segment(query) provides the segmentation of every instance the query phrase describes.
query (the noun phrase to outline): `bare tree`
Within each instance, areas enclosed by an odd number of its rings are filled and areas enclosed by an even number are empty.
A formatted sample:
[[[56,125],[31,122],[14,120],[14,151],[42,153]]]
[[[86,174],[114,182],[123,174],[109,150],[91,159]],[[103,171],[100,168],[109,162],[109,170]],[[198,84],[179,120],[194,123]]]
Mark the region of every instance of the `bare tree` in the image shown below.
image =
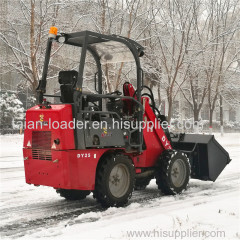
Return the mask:
[[[193,15],[193,19],[192,32],[191,39],[189,39],[189,47],[187,50],[187,55],[185,63],[186,74],[185,75],[186,81],[181,88],[180,88],[184,98],[190,106],[193,113],[194,124],[194,128],[195,132],[199,132],[198,126],[198,122],[200,119],[200,113],[207,95],[208,83],[203,73],[205,69],[203,65],[204,57],[205,57],[203,53],[205,48],[202,37],[202,33],[205,29],[206,24],[202,23],[202,16],[204,15],[205,7],[202,1],[194,1]]]
[[[24,80],[28,82],[33,90],[36,89],[39,80],[41,76],[41,70],[44,57],[45,44],[46,38],[50,24],[54,25],[59,13],[63,7],[58,0],[46,1],[38,1],[34,0],[28,1],[20,0],[15,2],[14,6],[18,11],[19,23],[14,16],[10,15],[7,21],[8,27],[5,31],[0,32],[0,40],[4,42],[10,51],[12,56],[9,61],[6,61],[4,67],[9,69],[11,71],[15,71],[21,75]],[[14,7],[10,4],[10,10]],[[16,14],[13,10],[13,15]]]
[[[155,37],[155,44],[157,49],[159,49],[159,55],[156,57],[159,59],[163,76],[166,80],[166,84],[165,88],[168,102],[168,121],[170,121],[172,116],[172,112],[173,102],[179,89],[187,78],[183,77],[186,75],[184,66],[184,62],[186,57],[187,50],[189,46],[191,35],[191,30],[193,22],[193,11],[196,6],[193,3],[193,1],[162,1],[160,5],[161,9],[156,16],[154,22],[154,30],[153,34]],[[153,15],[155,10],[157,9],[153,9]],[[159,5],[159,1],[157,4]]]
[[[142,40],[141,38],[146,32],[152,23],[153,17],[150,15],[152,6],[145,0],[112,0],[114,1],[99,0],[91,2],[94,6],[92,14],[94,17],[92,18],[95,27],[95,31],[108,34],[115,34],[123,36],[127,38],[131,38],[137,40]],[[127,80],[132,73],[133,67],[130,63],[126,64],[122,63],[115,64],[105,64],[104,71],[105,76],[106,80],[106,86],[108,91],[117,90],[123,80]]]
[[[204,23],[207,28],[204,34],[206,45],[204,53],[205,56],[203,64],[205,67],[205,72],[206,78],[208,82],[208,95],[207,97],[209,109],[209,123],[210,133],[212,132],[213,114],[219,94],[221,87],[223,84],[225,74],[228,70],[232,62],[237,60],[237,56],[236,51],[233,55],[229,55],[228,53],[230,49],[237,40],[235,37],[237,30],[239,30],[239,19],[236,17],[239,12],[239,1],[234,1],[227,0],[223,1],[212,1],[207,4],[206,10],[208,14],[207,20]],[[235,50],[239,53],[239,48]]]
[[[226,0],[218,2],[212,1],[209,2],[201,1],[198,8],[194,8],[194,19],[193,30],[194,36],[188,52],[188,62],[187,67],[188,71],[186,84],[183,85],[182,90],[184,98],[190,105],[193,111],[194,121],[199,121],[199,115],[206,97],[209,107],[209,120],[210,132],[212,128],[213,114],[220,90],[221,90],[225,80],[224,76],[233,62],[237,60],[237,53],[239,53],[239,44],[237,44],[235,35],[238,28],[237,12],[238,1],[235,2]],[[233,45],[238,47],[230,51]],[[223,114],[221,114],[221,121],[223,125]],[[190,83],[190,89],[188,86]]]
[[[191,107],[193,113],[193,117],[195,125],[195,131],[198,132],[197,126],[198,128],[199,115],[203,105],[205,99],[207,94],[207,81],[206,81],[201,73],[202,68],[198,66],[190,64],[186,73],[186,84],[184,84],[181,88],[182,93],[184,98],[189,104]]]
[[[153,91],[157,91],[157,95],[159,103],[166,98],[168,105],[168,122],[173,117],[173,105],[180,93],[192,109],[194,121],[199,121],[201,110],[207,101],[209,108],[210,126],[212,126],[214,109],[221,94],[223,101],[231,101],[227,98],[235,98],[230,94],[226,94],[225,87],[231,88],[228,78],[231,78],[232,67],[239,58],[239,31],[240,27],[239,16],[239,0],[208,1],[204,0],[159,0],[155,1],[139,0],[70,0],[14,0],[14,3],[8,2],[10,13],[4,23],[8,26],[0,30],[0,39],[5,45],[10,53],[3,66],[5,71],[15,71],[35,90],[41,75],[48,30],[51,24],[70,32],[75,31],[90,30],[105,34],[115,34],[134,39],[145,47],[145,58],[142,65],[145,72],[145,81]],[[131,63],[109,63],[102,66],[105,77],[105,90],[109,91],[118,90],[123,81],[135,81],[135,66]],[[49,79],[55,77],[54,72],[64,69],[67,63],[65,53],[58,47],[54,45],[52,54],[62,61],[50,61]],[[85,67],[88,72],[94,71],[92,59],[88,58],[89,67]],[[75,68],[80,59],[75,59],[69,68]],[[92,81],[91,74],[87,73],[88,82]],[[71,58],[69,51],[67,58]]]

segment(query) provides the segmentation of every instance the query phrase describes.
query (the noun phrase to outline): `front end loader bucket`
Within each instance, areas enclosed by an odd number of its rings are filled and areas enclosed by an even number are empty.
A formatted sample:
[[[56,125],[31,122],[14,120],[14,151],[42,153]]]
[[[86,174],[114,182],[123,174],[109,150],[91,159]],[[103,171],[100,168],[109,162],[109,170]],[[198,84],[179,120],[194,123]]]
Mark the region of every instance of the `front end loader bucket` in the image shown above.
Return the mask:
[[[215,181],[225,167],[231,160],[228,153],[216,140],[213,135],[189,134],[181,134],[175,135],[172,139],[172,144],[174,149],[181,150],[189,156],[191,167],[191,177],[195,179]]]

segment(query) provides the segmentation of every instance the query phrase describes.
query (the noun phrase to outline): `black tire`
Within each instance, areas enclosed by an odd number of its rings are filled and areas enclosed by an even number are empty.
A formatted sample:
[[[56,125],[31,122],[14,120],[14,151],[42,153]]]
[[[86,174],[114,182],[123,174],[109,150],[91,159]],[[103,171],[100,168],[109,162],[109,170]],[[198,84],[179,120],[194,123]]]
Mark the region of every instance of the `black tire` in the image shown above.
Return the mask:
[[[134,186],[135,178],[135,170],[134,166],[129,158],[122,154],[117,155],[112,155],[106,156],[104,160],[101,163],[97,170],[96,177],[94,195],[98,202],[100,202],[103,207],[112,207],[110,206],[120,207],[126,204],[130,198],[132,194]]]
[[[57,189],[56,192],[60,194],[61,197],[63,197],[68,200],[82,200],[86,198],[86,196],[90,194],[90,191],[78,190],[61,189]]]
[[[138,178],[140,179],[136,179],[135,184],[134,190],[142,190],[146,189],[147,185],[149,185],[150,182],[152,178]]]
[[[191,169],[190,166],[188,157],[185,154],[175,150],[165,150],[162,154],[159,159],[158,165],[155,176],[156,176],[156,182],[158,186],[158,187],[162,192],[163,193],[167,195],[172,195],[179,194],[186,189],[189,182]]]

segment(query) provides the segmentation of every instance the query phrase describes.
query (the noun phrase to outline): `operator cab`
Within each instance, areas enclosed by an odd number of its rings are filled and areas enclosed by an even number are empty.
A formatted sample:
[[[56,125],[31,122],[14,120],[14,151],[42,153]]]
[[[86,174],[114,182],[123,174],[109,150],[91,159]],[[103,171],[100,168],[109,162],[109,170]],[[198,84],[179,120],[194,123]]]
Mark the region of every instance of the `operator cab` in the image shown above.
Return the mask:
[[[130,138],[125,138],[126,134],[122,129],[112,129],[106,138],[101,138],[102,141],[94,141],[102,135],[102,129],[98,130],[92,130],[93,121],[105,121],[110,123],[109,131],[114,120],[126,119],[141,122],[143,118],[143,106],[141,100],[141,94],[143,82],[143,75],[139,59],[143,54],[143,47],[135,41],[124,37],[113,35],[105,35],[93,32],[87,31],[72,33],[66,33],[56,34],[56,31],[50,31],[46,52],[45,60],[42,79],[39,83],[37,90],[37,99],[40,105],[42,104],[46,91],[47,76],[51,53],[52,43],[57,44],[70,45],[74,47],[81,47],[80,60],[74,62],[80,63],[77,72],[75,66],[71,70],[59,72],[58,81],[60,85],[60,102],[63,104],[72,104],[73,116],[76,120],[89,121],[89,128],[84,130],[80,129],[76,129],[76,149],[83,149],[95,147],[97,142],[100,147],[108,147],[115,146],[122,147],[128,145],[138,151],[142,151],[143,139],[143,134],[139,126],[135,131],[129,130],[128,134]],[[110,93],[103,94],[103,88],[102,65],[109,64],[122,63],[124,62],[135,62],[136,70],[136,91],[131,93],[127,92],[125,88],[129,83],[124,84],[123,93],[119,91],[114,91]],[[85,78],[84,71],[86,63],[87,52],[91,55],[96,64],[97,70],[94,75],[94,82],[89,82],[94,87],[95,93],[84,91],[84,86],[83,81]],[[79,52],[77,49],[72,54],[73,58]],[[85,134],[85,138],[81,137]]]

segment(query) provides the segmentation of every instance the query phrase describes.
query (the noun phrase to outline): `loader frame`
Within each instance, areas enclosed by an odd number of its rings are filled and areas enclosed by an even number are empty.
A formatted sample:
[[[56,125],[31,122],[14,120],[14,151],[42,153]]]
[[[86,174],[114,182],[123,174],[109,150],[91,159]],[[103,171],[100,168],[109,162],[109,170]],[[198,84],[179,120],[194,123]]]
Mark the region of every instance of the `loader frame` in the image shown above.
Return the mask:
[[[40,123],[41,129],[26,128],[24,134],[24,141],[23,150],[26,182],[30,184],[49,186],[55,188],[59,194],[67,199],[84,199],[92,190],[94,196],[104,206],[123,206],[131,196],[133,189],[146,187],[151,179],[155,177],[158,187],[163,193],[172,195],[180,193],[187,188],[190,176],[197,179],[215,181],[224,168],[230,161],[229,155],[211,135],[189,134],[170,134],[168,129],[162,128],[166,117],[160,113],[155,104],[153,93],[151,89],[143,84],[143,71],[140,64],[140,57],[144,54],[142,46],[131,39],[114,35],[105,35],[88,31],[72,33],[52,34],[50,28],[50,34],[48,39],[42,77],[37,88],[37,97],[38,105],[31,108],[26,112],[26,123],[33,122]],[[78,72],[74,70],[59,72],[59,80],[61,96],[51,95],[46,94],[47,75],[53,41],[82,48]],[[123,96],[117,91],[107,94],[103,94],[102,81],[102,63],[110,61],[125,62],[130,59],[136,62],[136,90],[130,82],[123,83]],[[83,92],[83,76],[87,51],[92,55],[96,63],[97,69],[94,86],[97,94],[91,94]],[[99,123],[105,118],[111,125],[115,119],[119,120],[121,115],[124,121],[130,121],[138,127],[126,130],[122,127],[115,129],[110,126],[92,130],[92,125],[95,117]],[[51,129],[50,121],[71,122],[74,118],[90,125],[84,128]],[[58,104],[47,102],[45,97],[59,97],[62,103]],[[144,118],[144,123],[158,123],[150,130],[142,127],[137,123],[142,123]],[[107,99],[106,106],[107,112],[103,108],[103,99]],[[150,93],[141,93],[143,89],[148,89]],[[111,53],[105,50],[110,47]],[[119,48],[115,49],[115,41]]]

